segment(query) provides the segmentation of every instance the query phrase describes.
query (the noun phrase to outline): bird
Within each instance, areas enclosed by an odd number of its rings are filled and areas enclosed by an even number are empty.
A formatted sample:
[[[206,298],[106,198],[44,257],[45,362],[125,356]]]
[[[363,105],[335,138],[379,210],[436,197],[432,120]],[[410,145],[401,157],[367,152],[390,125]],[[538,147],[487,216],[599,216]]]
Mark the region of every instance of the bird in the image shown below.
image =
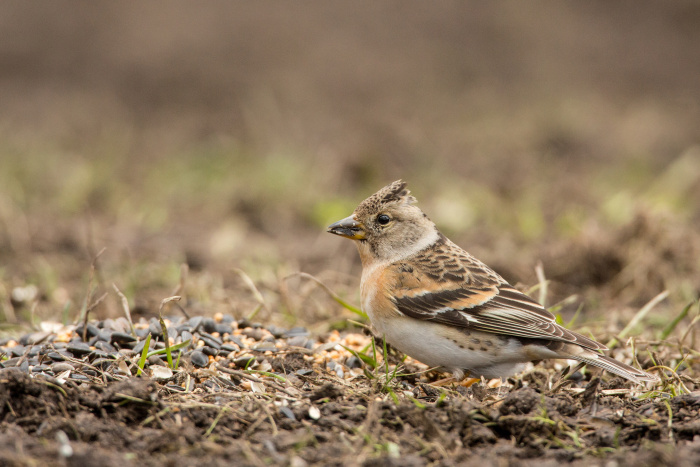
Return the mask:
[[[468,378],[505,378],[524,370],[528,362],[549,359],[569,359],[598,367],[638,384],[649,381],[659,381],[656,376],[604,355],[605,345],[556,323],[555,316],[536,301],[511,285],[491,268],[448,239],[419,207],[404,181],[398,180],[381,189],[360,203],[351,215],[329,226],[327,232],[355,241],[362,264],[361,289],[361,308],[367,314],[374,332],[399,351],[431,367],[438,367],[452,373],[452,381],[460,382]]]

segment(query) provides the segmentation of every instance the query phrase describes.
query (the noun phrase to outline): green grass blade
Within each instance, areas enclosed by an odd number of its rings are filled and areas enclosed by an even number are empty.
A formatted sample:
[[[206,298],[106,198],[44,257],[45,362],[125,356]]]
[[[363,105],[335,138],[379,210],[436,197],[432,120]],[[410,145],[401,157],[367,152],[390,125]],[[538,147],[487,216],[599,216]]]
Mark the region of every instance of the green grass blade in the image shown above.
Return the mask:
[[[175,351],[190,345],[191,339],[188,339],[188,340],[172,346],[170,346],[170,351]],[[149,357],[153,355],[160,355],[166,353],[167,349],[163,349],[155,350],[151,352],[149,352],[147,357]]]
[[[151,336],[150,332],[147,336],[145,344],[143,349],[138,363],[138,367],[137,376],[141,374],[145,365],[147,358],[151,340]]]
[[[274,378],[283,382],[287,382],[287,379],[280,375],[270,372],[261,370],[247,369],[246,372],[250,373],[261,374],[261,375]]]
[[[660,340],[664,340],[668,338],[668,337],[682,320],[687,316],[690,310],[697,301],[692,301],[686,305],[683,309],[662,331],[660,336]]]
[[[365,319],[369,319],[368,318],[367,314],[360,309],[346,302],[321,281],[312,275],[307,273],[299,272],[301,273],[293,274],[312,280],[324,289],[331,298],[343,307],[352,312]]]
[[[180,349],[178,352],[178,354],[177,359],[175,363],[175,367],[172,369],[174,370],[178,368],[179,368],[180,360],[183,353]]]
[[[173,370],[173,365],[172,352],[169,343],[169,338],[166,325],[161,315],[159,319],[165,345],[165,349],[167,357],[168,367]]]
[[[619,333],[618,337],[625,338],[644,318],[656,305],[662,301],[669,295],[669,291],[666,290],[655,297],[642,307],[635,315],[625,328]],[[607,348],[614,348],[619,342],[616,337],[607,342]]]
[[[385,373],[386,383],[388,386],[389,380],[389,368],[388,355],[386,339],[383,336],[383,355],[385,366]]]
[[[377,364],[376,360],[373,360],[372,357],[360,352],[358,352],[345,346],[340,345],[350,352],[364,363],[370,367],[374,370],[376,368]]]
[[[580,314],[585,304],[581,303],[574,314],[574,315],[570,321],[565,325],[566,328],[570,328],[574,325]]]

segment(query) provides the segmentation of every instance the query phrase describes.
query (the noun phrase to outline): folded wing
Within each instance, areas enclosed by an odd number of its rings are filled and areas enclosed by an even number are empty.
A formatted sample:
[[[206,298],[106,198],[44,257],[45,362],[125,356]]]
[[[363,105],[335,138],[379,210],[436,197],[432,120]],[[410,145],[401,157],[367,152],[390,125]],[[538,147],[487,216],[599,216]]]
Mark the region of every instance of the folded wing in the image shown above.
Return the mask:
[[[607,350],[605,346],[580,334],[567,330],[555,322],[555,317],[537,302],[514,288],[504,281],[499,282],[500,277],[489,271],[487,275],[478,278],[466,277],[461,280],[418,280],[409,287],[404,283],[400,291],[393,294],[393,299],[399,312],[414,319],[430,321],[457,327],[533,339],[555,340],[576,344],[591,350]],[[474,270],[474,265],[470,264],[465,270]]]

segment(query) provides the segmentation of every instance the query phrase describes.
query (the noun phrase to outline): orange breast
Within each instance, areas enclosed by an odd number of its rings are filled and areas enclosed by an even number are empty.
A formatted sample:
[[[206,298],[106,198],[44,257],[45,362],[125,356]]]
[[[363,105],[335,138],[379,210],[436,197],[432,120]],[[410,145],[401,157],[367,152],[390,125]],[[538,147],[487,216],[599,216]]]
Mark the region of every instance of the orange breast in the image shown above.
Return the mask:
[[[400,315],[394,303],[391,299],[394,286],[395,278],[391,268],[378,267],[363,274],[361,282],[361,292],[362,308],[369,316],[372,321],[376,319],[387,320],[385,319]]]

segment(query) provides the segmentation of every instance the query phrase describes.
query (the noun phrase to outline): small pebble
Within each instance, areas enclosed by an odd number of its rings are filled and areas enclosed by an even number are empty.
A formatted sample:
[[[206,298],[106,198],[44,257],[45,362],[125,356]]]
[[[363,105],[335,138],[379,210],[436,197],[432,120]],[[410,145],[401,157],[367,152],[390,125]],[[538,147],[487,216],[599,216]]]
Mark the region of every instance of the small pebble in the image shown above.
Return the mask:
[[[234,365],[239,368],[246,368],[250,366],[255,364],[256,360],[257,359],[253,356],[249,355],[245,355],[238,357],[233,360]]]
[[[92,337],[96,336],[100,333],[100,329],[96,326],[94,324],[88,323],[87,326],[87,335],[88,337]],[[82,337],[83,335],[84,327],[82,324],[75,328],[76,335],[77,334]]]
[[[96,350],[98,349],[94,350],[89,354],[94,358],[108,358],[110,357],[110,353],[109,352],[105,352],[101,350]]]
[[[279,338],[283,337],[284,334],[288,332],[287,330],[278,326],[272,325],[268,325],[267,329],[275,338]]]
[[[67,347],[68,351],[77,356],[84,356],[90,354],[92,351],[87,343],[79,342],[71,342]]]
[[[72,380],[80,382],[89,382],[91,381],[89,377],[78,373],[72,372],[71,371],[70,378]]]
[[[202,321],[201,326],[202,330],[208,333],[211,333],[216,331],[216,321],[212,318],[204,318]]]
[[[114,359],[104,358],[98,358],[91,362],[93,366],[102,370],[107,370],[115,361]]]
[[[289,338],[287,341],[287,345],[297,347],[305,347],[306,344],[308,340],[306,337],[302,336],[294,336],[296,337]]]
[[[150,365],[156,365],[154,366],[161,365],[167,365],[161,357],[161,355],[153,355],[149,357],[148,356],[147,360]]]
[[[0,363],[5,367],[3,368],[11,368],[16,366],[19,362],[21,359],[21,357],[16,357],[8,359],[3,362]]]
[[[182,342],[183,342],[190,340],[191,341],[190,345],[191,345],[193,336],[191,332],[187,331],[183,331],[181,335]]]
[[[204,318],[201,316],[197,316],[190,318],[187,323],[191,326],[191,332],[192,332],[196,331],[201,324]]]
[[[293,337],[302,336],[306,337],[309,336],[309,332],[306,328],[302,327],[295,327],[284,333],[282,337],[289,338]]]
[[[133,349],[134,353],[141,354],[146,343],[146,339],[139,341]],[[153,348],[154,343],[151,339],[150,343],[149,348]]]
[[[115,320],[109,318],[107,319],[106,319],[100,323],[99,322],[98,328],[101,324],[102,329],[111,330],[113,331],[116,330],[116,325]]]
[[[107,353],[116,352],[116,348],[107,342],[102,341],[98,341],[94,343],[94,347],[97,349]]]
[[[350,369],[361,368],[362,366],[362,362],[358,358],[353,355],[353,356],[348,357],[345,362],[345,366]]]
[[[130,334],[123,332],[114,332],[111,337],[110,341],[111,343],[124,344],[137,341],[136,337],[135,337]]]
[[[200,338],[205,344],[207,346],[217,349],[217,350],[221,348],[222,342],[218,339],[214,338],[203,333],[203,334]]]
[[[19,341],[21,345],[32,345],[40,343],[47,339],[52,333],[46,332],[36,332],[34,333],[28,334],[22,337]]]
[[[205,387],[209,389],[213,392],[221,392],[222,390],[221,386],[214,380],[212,379],[207,379],[201,384]]]
[[[314,420],[319,420],[321,416],[321,413],[319,409],[315,406],[311,406],[309,409],[308,413],[309,417],[310,418]]]
[[[293,412],[290,408],[285,406],[281,406],[280,408],[279,406],[279,412],[286,417],[292,420],[296,421],[296,417]]]
[[[242,331],[242,334],[257,341],[258,341],[262,340],[263,336],[263,332],[259,329],[247,328]]]
[[[188,323],[190,322],[185,322],[185,323],[178,325],[176,328],[179,334],[181,334],[185,331],[190,332],[192,332],[192,326]]]
[[[215,348],[207,346],[203,346],[199,350],[206,355],[211,356],[216,356],[219,354],[219,350]]]
[[[66,371],[72,371],[75,369],[73,365],[69,363],[65,362],[56,362],[51,365],[51,370],[56,374]]]
[[[16,356],[14,357],[19,357],[23,356],[26,350],[26,347],[22,345],[18,345],[9,349],[11,355]]]
[[[162,366],[154,366],[150,368],[152,377],[155,379],[163,380],[171,378],[173,376],[173,372],[170,368]]]
[[[233,316],[229,314],[224,314],[222,318],[221,323],[225,324],[230,326],[235,320]]]
[[[47,353],[47,357],[55,361],[63,361],[67,359],[65,358],[73,358],[73,354],[68,351],[64,349],[59,349],[59,350]]]
[[[120,317],[115,320],[114,326],[113,330],[124,333],[128,333],[130,331],[131,327],[128,320],[124,317]]]
[[[237,345],[240,349],[244,349],[247,348],[240,337],[230,335],[227,340]]]
[[[275,352],[278,350],[274,343],[265,342],[261,342],[263,343],[258,344],[253,347],[253,350],[261,352],[270,351]]]
[[[231,352],[236,352],[240,350],[240,348],[238,345],[232,344],[227,343],[222,345],[221,348],[222,351]]]
[[[106,342],[110,342],[114,331],[107,329],[103,329],[98,333],[97,338],[98,340]]]
[[[149,327],[148,329],[151,334],[155,337],[163,338],[162,337],[162,328],[159,321],[155,318],[152,318],[149,323]]]
[[[202,352],[198,350],[194,350],[190,355],[191,360],[193,365],[200,368],[204,368],[209,364],[209,360],[207,356]]]

